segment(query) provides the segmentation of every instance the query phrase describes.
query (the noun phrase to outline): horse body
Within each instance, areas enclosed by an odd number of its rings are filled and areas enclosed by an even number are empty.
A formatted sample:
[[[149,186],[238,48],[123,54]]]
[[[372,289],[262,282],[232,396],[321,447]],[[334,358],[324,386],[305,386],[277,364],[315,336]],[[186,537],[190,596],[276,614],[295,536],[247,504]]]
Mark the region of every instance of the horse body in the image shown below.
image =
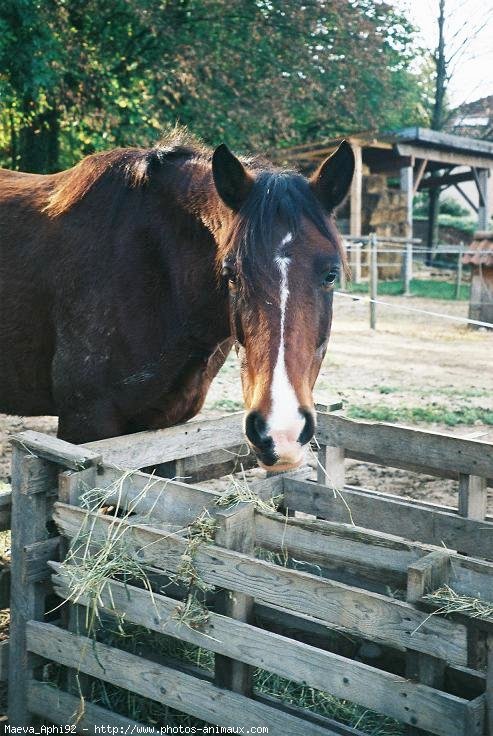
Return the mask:
[[[310,182],[296,174],[286,175],[257,160],[241,162],[223,146],[214,152],[176,140],[155,149],[121,149],[91,156],[67,172],[46,176],[0,172],[0,411],[17,414],[58,414],[60,437],[76,443],[171,425],[189,419],[200,410],[211,382],[235,341],[242,365],[247,437],[263,465],[283,467],[299,463],[300,449],[314,434],[312,390],[326,348],[332,313],[331,287],[340,254],[336,233],[328,214],[346,193],[352,173],[352,154],[348,146]]]
[[[0,326],[0,410],[12,414],[57,414],[60,418],[59,435],[71,441],[81,442],[143,429],[167,426],[187,419],[199,412],[211,381],[221,366],[231,346],[226,292],[216,280],[214,240],[202,224],[175,206],[171,218],[166,207],[154,207],[144,200],[159,194],[139,188],[117,189],[116,200],[103,185],[88,193],[82,202],[60,217],[51,218],[43,211],[64,175],[44,177],[2,171],[0,190],[4,196],[0,210],[0,241],[2,245],[0,280],[2,318]]]

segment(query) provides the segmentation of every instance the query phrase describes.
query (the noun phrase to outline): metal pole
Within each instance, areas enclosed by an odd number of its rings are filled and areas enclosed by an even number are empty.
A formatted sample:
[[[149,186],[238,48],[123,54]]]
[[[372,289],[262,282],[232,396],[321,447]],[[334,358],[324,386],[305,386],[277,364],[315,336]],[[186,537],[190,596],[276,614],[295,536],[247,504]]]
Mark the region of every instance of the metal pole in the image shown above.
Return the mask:
[[[412,278],[413,258],[413,246],[412,242],[407,242],[405,252],[403,255],[404,261],[404,290],[403,292],[404,296],[411,296],[410,283]]]
[[[456,300],[460,299],[461,286],[462,278],[462,263],[464,244],[461,240],[460,249],[458,257],[457,271],[456,282],[456,287],[455,298]]]
[[[346,275],[343,264],[341,264],[339,279],[340,289],[345,292],[347,288],[347,282]],[[348,257],[347,253],[348,249],[345,241],[342,241],[342,247],[346,262]]]
[[[477,177],[477,182],[479,198],[478,217],[478,230],[488,230],[489,226],[490,213],[489,194],[489,169],[479,169]]]
[[[378,259],[377,249],[378,243],[376,234],[372,232],[369,246],[370,244],[370,276],[369,280],[370,292],[370,329],[376,329],[376,304],[374,300],[376,300],[378,291]]]

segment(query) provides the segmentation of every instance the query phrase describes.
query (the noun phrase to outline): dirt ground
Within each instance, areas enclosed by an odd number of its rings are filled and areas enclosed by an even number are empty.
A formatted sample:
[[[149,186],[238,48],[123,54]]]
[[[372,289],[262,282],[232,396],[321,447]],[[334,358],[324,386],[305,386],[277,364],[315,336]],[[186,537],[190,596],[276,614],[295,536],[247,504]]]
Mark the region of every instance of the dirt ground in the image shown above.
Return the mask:
[[[473,418],[484,409],[493,412],[493,332],[483,329],[475,330],[449,320],[399,310],[378,305],[377,330],[369,330],[368,304],[336,295],[333,328],[328,354],[321,371],[315,393],[318,401],[339,396],[347,412],[389,409],[399,412],[421,408],[426,413],[468,410],[468,423],[450,427],[443,423],[419,423],[425,428],[445,431],[462,436],[484,432],[483,439],[493,442],[493,427]],[[414,498],[454,506],[457,500],[457,486],[456,482],[348,460],[348,483]],[[241,408],[241,390],[236,356],[232,353],[212,386],[202,416],[210,417]],[[0,415],[0,483],[10,481],[10,453],[8,435],[28,428],[50,433],[56,433],[56,419],[52,417],[13,417]],[[391,304],[460,316],[467,316],[467,303],[386,296],[383,300]],[[417,426],[405,416],[399,423]],[[489,508],[493,513],[493,497]]]

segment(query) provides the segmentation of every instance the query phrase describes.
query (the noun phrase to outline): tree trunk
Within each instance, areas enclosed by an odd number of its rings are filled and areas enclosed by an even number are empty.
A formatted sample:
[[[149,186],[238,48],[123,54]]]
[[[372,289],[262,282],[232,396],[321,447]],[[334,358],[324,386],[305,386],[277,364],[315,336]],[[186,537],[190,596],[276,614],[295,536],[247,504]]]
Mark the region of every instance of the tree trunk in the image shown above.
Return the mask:
[[[427,242],[426,265],[431,266],[432,262],[434,249],[438,242],[439,229],[438,226],[439,202],[440,188],[434,187],[429,189],[428,222]]]
[[[18,138],[19,158],[19,170],[35,173],[52,173],[59,170],[59,123],[57,109],[53,107],[31,119],[29,123],[20,129]]]
[[[444,106],[447,81],[447,64],[445,56],[445,40],[444,33],[445,11],[445,0],[439,0],[438,32],[439,34],[437,48],[435,54],[436,75],[435,96],[431,126],[435,130],[440,130],[443,128],[444,116]]]
[[[18,146],[17,139],[17,132],[14,119],[12,112],[11,111],[9,115],[10,137],[10,147],[11,167],[14,171],[17,167],[17,157],[18,153],[17,146]]]
[[[444,117],[445,96],[447,81],[447,63],[445,55],[445,39],[444,34],[445,12],[445,0],[439,0],[438,31],[438,43],[435,55],[436,77],[434,106],[431,123],[431,128],[435,130],[439,130],[443,129]],[[429,192],[428,229],[426,261],[427,265],[431,265],[433,251],[438,242],[439,234],[439,228],[438,221],[440,188],[432,188]]]

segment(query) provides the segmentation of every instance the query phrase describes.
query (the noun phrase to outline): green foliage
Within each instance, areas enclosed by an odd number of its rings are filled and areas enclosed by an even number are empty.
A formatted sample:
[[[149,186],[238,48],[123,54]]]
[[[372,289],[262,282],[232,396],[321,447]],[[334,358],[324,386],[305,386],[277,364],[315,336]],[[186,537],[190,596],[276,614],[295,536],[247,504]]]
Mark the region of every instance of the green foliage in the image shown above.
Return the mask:
[[[440,214],[443,214],[458,217],[467,216],[471,215],[471,211],[464,207],[456,200],[450,197],[446,197],[440,200],[439,205],[439,210]]]
[[[428,213],[429,199],[427,190],[421,192],[417,192],[414,198],[413,205],[413,216],[415,219],[428,218]]]
[[[438,219],[439,225],[442,227],[451,227],[464,233],[472,235],[477,228],[477,221],[470,216],[456,216],[449,214],[439,214]]]
[[[67,167],[88,153],[116,145],[153,145],[164,129],[178,121],[213,145],[225,139],[233,148],[255,150],[289,145],[362,129],[389,129],[412,123],[426,123],[431,76],[426,55],[417,45],[414,28],[392,5],[374,0],[341,0],[300,3],[295,0],[135,0],[3,0],[0,11],[0,163],[15,168],[44,172]]]

